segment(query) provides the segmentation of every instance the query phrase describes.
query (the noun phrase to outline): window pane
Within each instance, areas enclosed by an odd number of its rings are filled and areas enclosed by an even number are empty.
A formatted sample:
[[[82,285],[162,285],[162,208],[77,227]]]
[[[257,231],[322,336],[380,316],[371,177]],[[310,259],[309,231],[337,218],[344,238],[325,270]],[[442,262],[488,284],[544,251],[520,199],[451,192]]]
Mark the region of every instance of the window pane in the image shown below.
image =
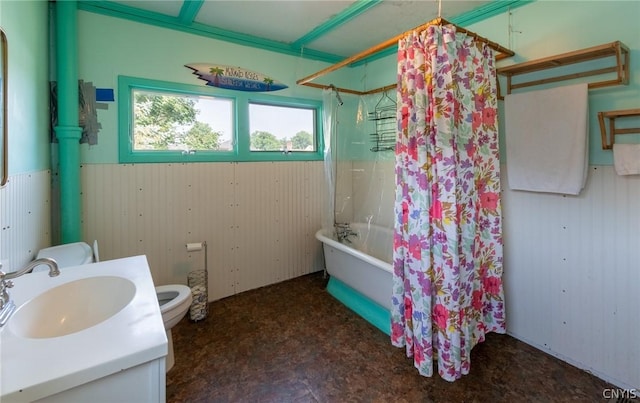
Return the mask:
[[[310,108],[278,106],[252,103],[249,105],[250,145],[250,151],[280,151],[313,152],[317,150],[315,131],[315,110]]]
[[[134,142],[133,147],[134,151],[149,150],[189,150],[228,151],[233,150],[233,121],[232,117],[233,109],[233,102],[228,99],[200,96],[181,95],[135,89],[133,93],[134,106],[133,135]]]

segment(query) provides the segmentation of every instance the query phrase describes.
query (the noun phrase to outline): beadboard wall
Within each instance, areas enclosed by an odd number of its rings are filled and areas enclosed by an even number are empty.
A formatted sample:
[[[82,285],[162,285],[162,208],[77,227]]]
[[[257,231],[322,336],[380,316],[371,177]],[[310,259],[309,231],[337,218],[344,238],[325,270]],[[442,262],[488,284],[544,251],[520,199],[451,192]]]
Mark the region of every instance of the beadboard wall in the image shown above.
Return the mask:
[[[640,319],[640,176],[617,176],[613,166],[591,166],[586,187],[579,196],[514,191],[508,190],[506,168],[502,167],[503,197],[504,274],[508,332],[515,337],[598,376],[621,387],[640,389],[640,345],[637,341]]]
[[[50,219],[51,199],[51,171],[47,170],[9,176],[8,184],[0,189],[0,257],[5,271],[14,271],[19,269],[35,258],[38,250],[51,245],[51,223]]]
[[[324,267],[320,243],[314,237],[321,224],[321,215],[325,202],[322,161],[313,162],[147,164],[84,164],[81,169],[84,237],[87,242],[98,240],[101,260],[143,254],[147,256],[156,285],[175,283],[186,284],[188,271],[204,268],[204,251],[187,252],[185,244],[206,241],[208,250],[209,294],[210,301],[320,270]]]
[[[508,334],[621,387],[640,389],[640,345],[637,341],[640,316],[640,176],[617,176],[613,166],[591,166],[586,187],[579,196],[513,191],[508,189],[507,169],[502,165],[504,257],[504,276]],[[337,174],[352,175],[351,181],[343,180],[353,186],[353,220],[364,220],[373,209],[373,198],[381,201],[381,213],[375,217],[376,224],[393,226],[393,197],[395,182],[392,162],[353,162],[353,166],[342,170]]]
[[[188,271],[203,267],[203,252],[186,253],[185,243],[207,240],[209,256],[209,299],[213,300],[322,269],[321,245],[312,237],[320,225],[325,196],[322,191],[323,171],[322,162],[289,162],[285,163],[155,164],[125,165],[98,164],[82,166],[83,206],[83,228],[85,241],[99,240],[102,259],[108,259],[139,254],[147,254],[156,284],[185,283]],[[640,345],[636,342],[640,311],[640,176],[617,176],[612,166],[591,166],[586,187],[578,197],[508,190],[506,170],[503,166],[504,272],[508,330],[511,335],[619,386],[640,389]],[[8,185],[0,190],[1,221],[0,258],[17,269],[33,258],[37,250],[50,244],[50,171],[11,176]],[[373,170],[380,180],[364,176],[360,163],[354,163],[346,170],[354,175],[342,188],[339,194],[345,194],[349,185],[353,186],[352,204],[359,206],[367,202],[366,194],[385,195],[393,191],[392,173],[386,168]],[[392,209],[389,213],[380,223],[391,220]],[[378,189],[365,191],[365,183]],[[384,205],[393,205],[385,198]],[[355,208],[354,219],[360,214]]]

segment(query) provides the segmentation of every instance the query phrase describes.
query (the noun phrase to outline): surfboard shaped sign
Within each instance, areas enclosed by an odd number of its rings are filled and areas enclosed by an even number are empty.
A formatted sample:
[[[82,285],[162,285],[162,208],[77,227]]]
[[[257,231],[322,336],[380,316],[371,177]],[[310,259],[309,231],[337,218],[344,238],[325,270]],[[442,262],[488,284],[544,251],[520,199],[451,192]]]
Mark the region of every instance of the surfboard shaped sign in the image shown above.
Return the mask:
[[[225,89],[244,91],[263,92],[282,90],[289,87],[261,73],[238,67],[225,65],[198,63],[184,65],[191,70],[198,78],[207,82],[207,85]]]

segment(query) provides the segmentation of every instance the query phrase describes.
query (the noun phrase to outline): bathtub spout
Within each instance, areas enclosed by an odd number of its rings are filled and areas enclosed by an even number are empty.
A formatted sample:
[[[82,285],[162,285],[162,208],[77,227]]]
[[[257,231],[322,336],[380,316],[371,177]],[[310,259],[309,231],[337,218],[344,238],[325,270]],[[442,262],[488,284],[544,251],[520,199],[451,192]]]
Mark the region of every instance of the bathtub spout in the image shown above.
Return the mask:
[[[335,225],[336,237],[340,243],[351,243],[351,239],[348,238],[351,236],[359,237],[358,233],[353,231],[348,223],[336,223]]]

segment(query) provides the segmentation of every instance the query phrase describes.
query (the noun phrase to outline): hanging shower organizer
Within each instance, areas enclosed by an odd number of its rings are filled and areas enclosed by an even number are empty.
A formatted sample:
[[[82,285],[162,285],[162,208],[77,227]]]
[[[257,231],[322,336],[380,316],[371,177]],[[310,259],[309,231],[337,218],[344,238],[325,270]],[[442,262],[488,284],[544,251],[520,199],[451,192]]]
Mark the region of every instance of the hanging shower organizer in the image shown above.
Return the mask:
[[[396,126],[396,102],[388,96],[386,90],[382,97],[375,106],[374,111],[368,113],[368,120],[375,122],[375,132],[370,134],[373,145],[370,150],[373,152],[386,151],[393,151],[395,146]]]

